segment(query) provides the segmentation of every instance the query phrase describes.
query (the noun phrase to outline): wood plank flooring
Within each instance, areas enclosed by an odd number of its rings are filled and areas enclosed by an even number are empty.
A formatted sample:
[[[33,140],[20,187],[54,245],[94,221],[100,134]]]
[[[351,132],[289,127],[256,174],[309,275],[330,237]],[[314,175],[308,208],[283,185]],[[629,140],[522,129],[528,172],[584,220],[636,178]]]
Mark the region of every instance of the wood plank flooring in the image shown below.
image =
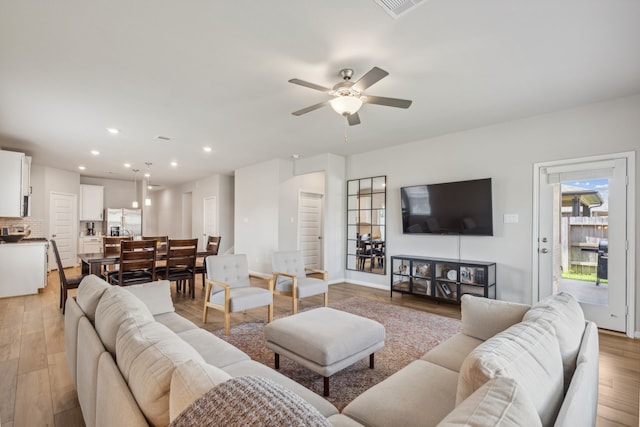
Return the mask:
[[[44,426],[71,427],[84,425],[75,389],[68,371],[64,349],[63,317],[58,309],[58,277],[55,271],[49,275],[49,283],[46,289],[37,295],[0,299],[0,420],[2,427]],[[597,426],[639,426],[640,340],[631,340],[620,334],[600,331],[600,379]],[[359,296],[460,319],[459,306],[435,303],[418,297],[395,295],[389,298],[389,292],[348,284],[339,284],[330,286],[330,303],[354,296]],[[223,315],[215,310],[210,311],[207,325],[202,325],[202,311],[204,292],[198,279],[195,300],[173,290],[173,297],[177,312],[200,326],[211,331],[223,328]],[[266,319],[266,309],[255,309],[243,314],[232,314],[232,325],[250,321]],[[290,299],[276,296],[275,315],[290,313]],[[321,296],[301,300],[300,308],[319,306],[322,302]],[[71,268],[67,274],[79,274]]]

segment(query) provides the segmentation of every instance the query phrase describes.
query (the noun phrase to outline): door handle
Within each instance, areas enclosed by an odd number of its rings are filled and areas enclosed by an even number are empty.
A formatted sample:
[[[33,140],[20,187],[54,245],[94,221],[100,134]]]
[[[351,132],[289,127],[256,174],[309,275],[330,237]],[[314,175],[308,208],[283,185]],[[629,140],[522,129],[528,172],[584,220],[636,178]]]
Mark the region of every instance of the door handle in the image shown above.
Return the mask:
[[[545,254],[549,252],[547,248],[543,248],[539,250],[541,253]]]

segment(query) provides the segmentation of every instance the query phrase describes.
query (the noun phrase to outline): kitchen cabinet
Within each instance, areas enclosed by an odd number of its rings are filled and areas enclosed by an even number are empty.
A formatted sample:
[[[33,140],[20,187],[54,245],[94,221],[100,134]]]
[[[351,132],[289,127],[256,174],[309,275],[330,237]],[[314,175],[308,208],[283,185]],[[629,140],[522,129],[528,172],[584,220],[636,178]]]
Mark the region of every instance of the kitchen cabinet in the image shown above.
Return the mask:
[[[30,195],[31,191],[30,184],[30,158],[23,153],[0,150],[0,217],[21,217],[30,215],[29,209]]]
[[[104,212],[104,186],[90,185],[80,184],[80,210],[79,221],[102,221]]]
[[[37,294],[38,290],[46,286],[47,276],[47,252],[48,242],[44,241],[23,241],[16,243],[8,243],[0,244],[0,284],[0,297],[6,297],[24,295]]]
[[[101,253],[103,250],[103,245],[102,236],[83,236],[79,238],[78,252],[79,254],[88,253]]]

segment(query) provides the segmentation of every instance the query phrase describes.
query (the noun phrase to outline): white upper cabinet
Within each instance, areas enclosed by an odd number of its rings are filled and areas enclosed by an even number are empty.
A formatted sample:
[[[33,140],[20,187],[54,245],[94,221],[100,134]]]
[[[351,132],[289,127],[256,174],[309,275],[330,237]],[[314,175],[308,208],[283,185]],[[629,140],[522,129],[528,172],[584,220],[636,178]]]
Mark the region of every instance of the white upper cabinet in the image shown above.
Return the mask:
[[[82,221],[103,221],[103,216],[104,204],[103,200],[104,194],[104,187],[96,185],[86,185],[82,184],[80,187],[80,212],[79,219]]]
[[[28,163],[24,153],[0,150],[0,217],[19,217],[27,215],[29,212],[23,212],[25,204],[24,196],[29,196],[28,181],[25,188],[27,192],[23,194],[23,173],[28,178],[28,171],[22,172]]]

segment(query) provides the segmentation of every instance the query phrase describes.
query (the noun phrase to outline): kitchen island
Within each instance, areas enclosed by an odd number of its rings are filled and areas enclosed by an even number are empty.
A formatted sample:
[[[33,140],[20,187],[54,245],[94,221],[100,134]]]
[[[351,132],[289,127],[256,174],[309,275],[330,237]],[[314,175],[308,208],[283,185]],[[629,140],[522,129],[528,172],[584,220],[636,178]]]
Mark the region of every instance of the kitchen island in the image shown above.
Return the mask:
[[[22,295],[37,294],[39,289],[45,288],[47,281],[47,256],[48,242],[44,239],[28,239],[15,243],[4,243],[0,244],[0,298]]]

